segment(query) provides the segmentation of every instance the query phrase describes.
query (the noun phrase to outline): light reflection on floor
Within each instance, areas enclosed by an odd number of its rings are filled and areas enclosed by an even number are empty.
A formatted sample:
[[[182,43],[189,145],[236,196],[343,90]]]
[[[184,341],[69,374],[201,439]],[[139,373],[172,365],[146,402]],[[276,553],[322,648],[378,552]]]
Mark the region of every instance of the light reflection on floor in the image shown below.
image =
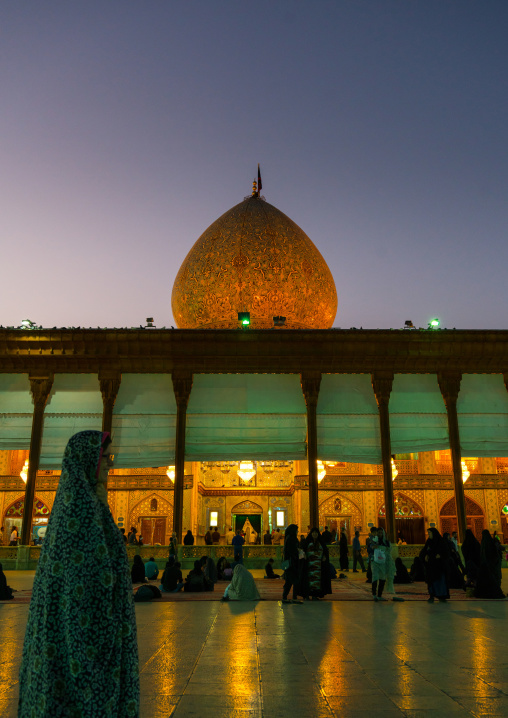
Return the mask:
[[[506,602],[484,601],[428,605],[422,602],[390,603],[325,602],[282,606],[274,602],[251,604],[189,602],[185,603],[136,604],[140,661],[142,718],[209,716],[213,718],[300,718],[384,716],[388,718],[429,716],[508,716],[508,666],[504,636],[508,607]],[[0,718],[12,718],[16,715],[17,679],[28,605],[1,604],[0,609],[0,681],[4,689],[0,694]]]

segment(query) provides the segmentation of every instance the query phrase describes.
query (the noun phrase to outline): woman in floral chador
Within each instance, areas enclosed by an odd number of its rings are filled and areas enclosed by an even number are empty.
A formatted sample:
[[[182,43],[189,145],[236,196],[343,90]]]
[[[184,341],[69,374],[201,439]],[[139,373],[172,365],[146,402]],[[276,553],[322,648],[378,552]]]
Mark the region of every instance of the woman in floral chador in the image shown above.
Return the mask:
[[[124,541],[112,518],[107,502],[106,480],[111,465],[109,434],[96,431],[84,431],[73,436],[67,444],[62,465],[62,471],[35,578],[25,638],[20,676],[18,718],[107,718],[137,718],[139,714],[139,685],[136,629],[131,579]]]

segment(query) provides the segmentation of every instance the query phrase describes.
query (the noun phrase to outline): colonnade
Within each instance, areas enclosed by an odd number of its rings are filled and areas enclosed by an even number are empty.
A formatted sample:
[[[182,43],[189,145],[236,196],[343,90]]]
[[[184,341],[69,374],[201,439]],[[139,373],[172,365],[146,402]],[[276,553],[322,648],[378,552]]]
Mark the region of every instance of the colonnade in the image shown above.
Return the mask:
[[[29,457],[29,465],[25,493],[25,506],[20,543],[29,546],[32,524],[32,511],[27,507],[32,507],[34,502],[36,479],[40,458],[45,409],[53,384],[55,374],[29,374],[30,388],[34,404]],[[457,410],[457,403],[462,375],[458,372],[441,372],[436,375],[447,413],[449,439],[451,454],[457,512],[459,541],[463,540],[466,529],[466,514],[464,488],[462,480],[460,437]],[[394,500],[392,476],[389,402],[394,378],[394,372],[373,372],[371,376],[373,389],[378,408],[379,418],[387,533],[390,541],[396,541]],[[173,529],[179,537],[182,533],[186,420],[187,408],[192,388],[193,376],[191,371],[173,371],[172,379],[177,408],[175,446],[174,519]],[[317,410],[321,380],[321,372],[311,371],[299,374],[307,412],[307,453],[309,472],[309,519],[312,526],[319,524],[319,510],[317,464],[318,456],[317,425]],[[103,403],[102,429],[111,433],[114,406],[121,383],[121,374],[117,372],[101,372],[98,376]]]

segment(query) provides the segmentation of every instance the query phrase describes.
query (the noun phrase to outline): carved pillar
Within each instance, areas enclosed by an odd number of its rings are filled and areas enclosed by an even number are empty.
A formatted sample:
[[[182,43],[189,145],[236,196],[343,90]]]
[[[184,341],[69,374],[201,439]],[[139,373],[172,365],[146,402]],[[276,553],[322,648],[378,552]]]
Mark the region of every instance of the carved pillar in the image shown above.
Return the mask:
[[[442,372],[438,374],[438,382],[446,408],[447,412],[450,445],[456,502],[459,542],[464,541],[465,533],[467,527],[464,486],[462,479],[461,454],[457,409],[457,400],[460,388],[461,380],[461,374],[457,372]]]
[[[102,431],[112,433],[112,419],[114,406],[120,386],[121,380],[121,374],[118,372],[99,372],[99,378],[100,388],[103,401],[103,412]]]
[[[317,466],[318,455],[317,448],[317,408],[321,379],[321,372],[306,372],[301,374],[301,384],[307,408],[307,449],[309,480],[309,521],[311,527],[319,527],[319,508],[318,489]],[[300,527],[304,532],[307,527]]]
[[[26,546],[30,545],[36,478],[39,466],[42,438],[45,407],[53,384],[54,374],[38,375],[29,374],[30,386],[34,404],[32,427],[29,455],[29,465],[25,490],[23,518],[20,544]]]
[[[186,412],[192,386],[193,376],[191,372],[179,372],[172,375],[173,385],[177,407],[175,451],[175,471],[174,494],[173,521],[173,531],[176,532],[178,545],[182,542],[183,501],[185,462],[185,443],[186,421]]]
[[[386,531],[388,538],[392,543],[396,542],[394,498],[392,474],[391,461],[391,444],[389,410],[389,402],[394,376],[392,372],[374,372],[371,378],[379,413],[382,458],[383,474],[384,494],[386,518]]]

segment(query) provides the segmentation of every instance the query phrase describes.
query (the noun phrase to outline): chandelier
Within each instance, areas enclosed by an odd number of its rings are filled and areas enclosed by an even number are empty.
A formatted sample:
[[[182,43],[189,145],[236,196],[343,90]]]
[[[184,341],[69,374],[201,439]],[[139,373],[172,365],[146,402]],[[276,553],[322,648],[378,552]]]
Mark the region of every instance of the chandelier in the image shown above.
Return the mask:
[[[465,461],[461,459],[462,477],[463,484],[467,481],[470,476],[470,472]]]
[[[20,473],[20,477],[26,485],[27,481],[28,468],[29,464],[28,459],[26,459]]]
[[[319,484],[322,481],[326,475],[326,470],[324,465],[322,461],[321,460],[317,460],[317,479]]]
[[[166,474],[170,480],[174,483],[175,479],[175,466],[168,466],[166,473]]]
[[[256,475],[256,470],[252,461],[244,461],[246,460],[240,462],[239,468],[237,472],[240,477],[245,481],[249,481]]]
[[[391,459],[391,466],[392,480],[393,482],[396,478],[398,474],[398,471],[396,467],[393,457]]]

